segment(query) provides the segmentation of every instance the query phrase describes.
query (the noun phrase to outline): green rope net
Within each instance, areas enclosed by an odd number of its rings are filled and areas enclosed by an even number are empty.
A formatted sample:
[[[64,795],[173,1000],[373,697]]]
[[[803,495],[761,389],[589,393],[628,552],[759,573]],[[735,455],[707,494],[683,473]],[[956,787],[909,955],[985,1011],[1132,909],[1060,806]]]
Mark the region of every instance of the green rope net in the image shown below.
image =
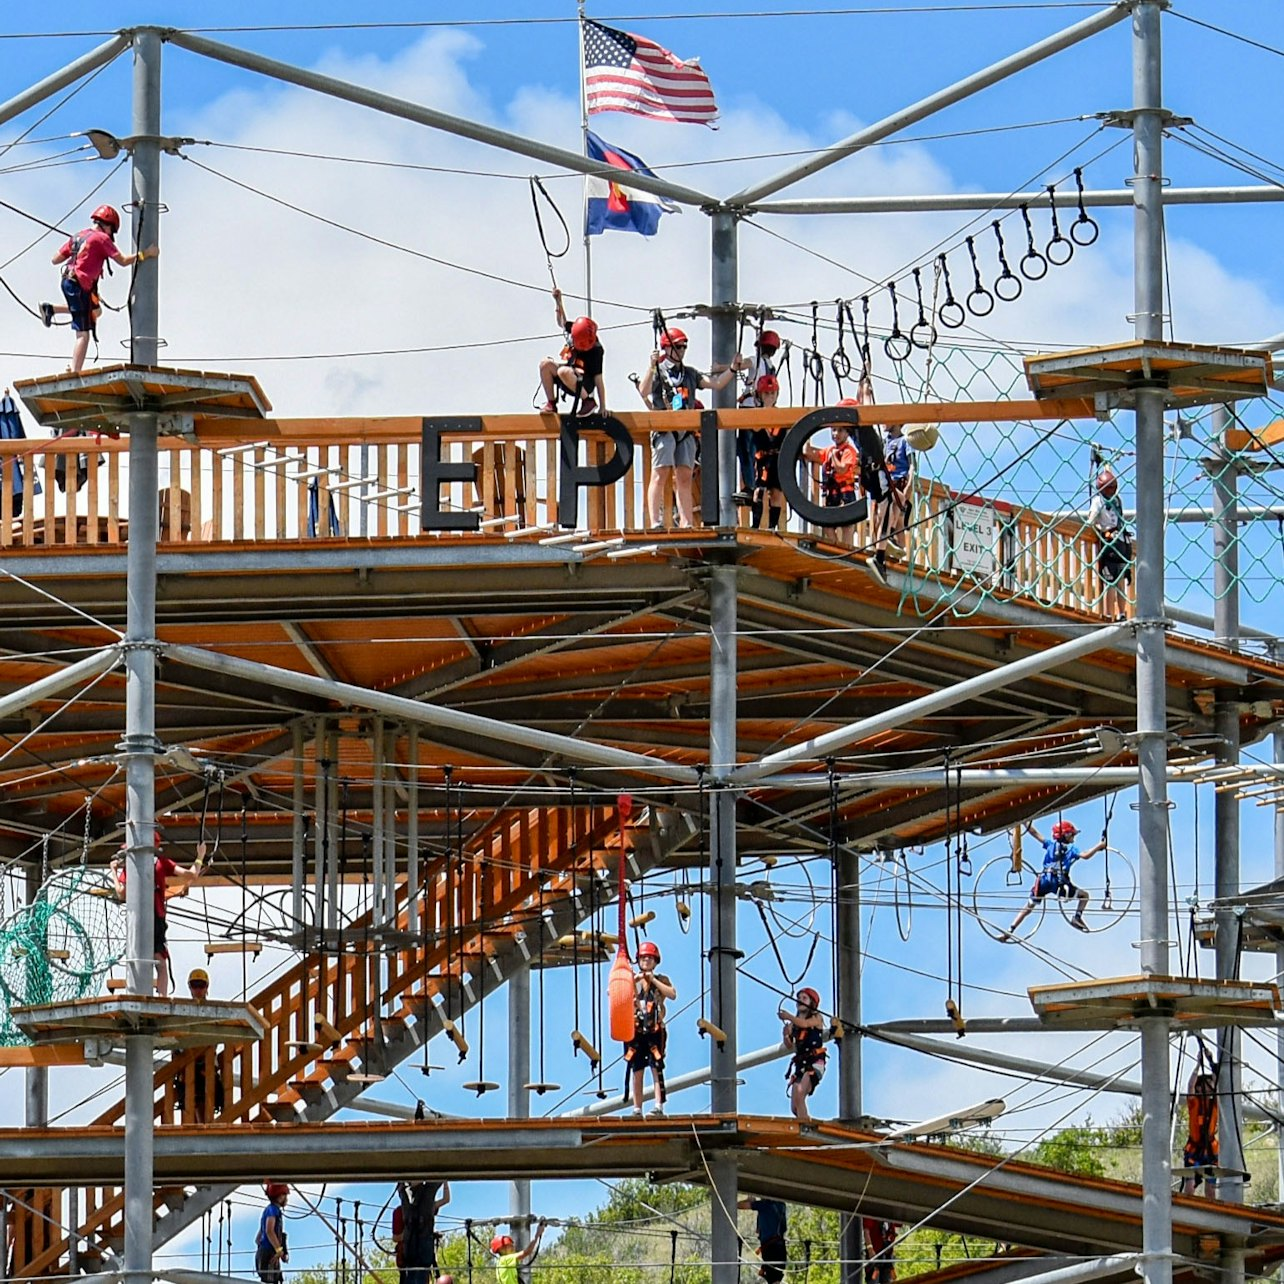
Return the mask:
[[[0,1044],[8,1046],[29,1042],[12,1022],[12,1008],[63,1002],[99,992],[108,969],[125,955],[126,929],[124,906],[117,900],[108,875],[82,866],[53,873],[33,901],[11,914],[0,929]]]
[[[1097,477],[1103,466],[1115,473],[1127,533],[1131,534],[1136,481],[1132,414],[1119,412],[1107,420],[941,423],[936,444],[913,453],[917,482],[902,553],[888,554],[905,572],[901,609],[920,615],[971,615],[994,597],[1016,597],[1100,618],[1114,607],[1100,566],[1101,540],[1088,519]],[[1214,552],[1211,519],[1216,484],[1235,470],[1242,516],[1234,546],[1240,564],[1222,592],[1238,587],[1244,606],[1266,602],[1284,577],[1284,522],[1270,510],[1284,511],[1284,456],[1267,451],[1225,458],[1217,447],[1219,424],[1211,407],[1169,416],[1165,445],[1166,601],[1209,615],[1214,603]],[[1020,352],[976,345],[947,346],[938,342],[928,353],[918,349],[904,362],[879,361],[874,372],[880,400],[953,402],[1020,401],[1031,399]],[[1232,407],[1236,421],[1249,428],[1266,424],[1284,410],[1265,399]],[[1118,585],[1130,600],[1130,575]]]

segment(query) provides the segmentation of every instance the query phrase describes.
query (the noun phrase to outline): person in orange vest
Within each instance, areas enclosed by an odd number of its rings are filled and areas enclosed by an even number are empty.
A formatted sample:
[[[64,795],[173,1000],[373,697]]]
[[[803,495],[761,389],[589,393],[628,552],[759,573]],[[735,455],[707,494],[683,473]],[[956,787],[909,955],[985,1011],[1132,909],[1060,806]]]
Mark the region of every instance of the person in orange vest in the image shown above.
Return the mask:
[[[856,445],[852,442],[848,426],[844,424],[835,424],[831,427],[832,445],[824,449],[808,445],[803,448],[803,455],[808,461],[820,464],[823,502],[826,507],[837,507],[856,502],[860,477],[860,456]],[[849,524],[837,529],[836,536],[840,542],[850,546],[854,543],[854,526]],[[856,406],[860,404],[855,398],[847,398],[839,402],[839,406]]]
[[[624,1045],[627,1082],[631,1089],[634,1118],[643,1116],[644,1090],[644,1070],[651,1067],[654,1091],[654,1105],[650,1111],[651,1117],[663,1117],[665,1099],[664,1070],[667,1035],[665,1024],[665,1002],[676,999],[676,989],[669,977],[655,971],[661,959],[660,949],[653,941],[645,940],[638,946],[637,955],[638,970],[635,980],[635,1036]]]
[[[583,416],[597,412],[606,413],[606,395],[603,375],[604,353],[598,338],[598,327],[591,317],[581,316],[570,322],[566,317],[561,291],[555,288],[552,293],[556,306],[557,325],[566,333],[566,344],[559,358],[545,358],[540,364],[540,378],[545,400],[540,413],[556,413],[558,397],[571,398],[571,414]]]
[[[786,1075],[793,1115],[802,1122],[811,1122],[807,1100],[819,1084],[825,1072],[827,1061],[824,1039],[827,1022],[819,1012],[820,994],[812,987],[803,987],[796,994],[796,1011],[791,1014],[782,1006],[777,1013],[784,1023],[783,1042],[793,1053]]]
[[[1195,1194],[1201,1182],[1205,1182],[1205,1196],[1211,1199],[1216,1198],[1217,1177],[1200,1170],[1216,1166],[1219,1158],[1219,1147],[1217,1135],[1219,1112],[1217,1096],[1217,1075],[1206,1063],[1203,1052],[1188,1082],[1187,1103],[1189,1130],[1183,1153],[1183,1167],[1189,1171],[1182,1179],[1181,1194]]]

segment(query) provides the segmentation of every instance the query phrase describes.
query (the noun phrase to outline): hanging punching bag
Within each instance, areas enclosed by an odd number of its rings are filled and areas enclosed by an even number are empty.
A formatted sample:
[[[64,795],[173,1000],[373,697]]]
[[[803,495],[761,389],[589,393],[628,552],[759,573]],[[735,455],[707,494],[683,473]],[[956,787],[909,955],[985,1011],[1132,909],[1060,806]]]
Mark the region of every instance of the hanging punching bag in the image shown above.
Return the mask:
[[[635,978],[627,947],[626,926],[626,884],[625,875],[627,856],[625,829],[632,812],[632,797],[622,793],[617,800],[620,834],[619,878],[618,895],[619,904],[618,949],[608,980],[608,997],[611,1037],[618,1042],[631,1042],[635,1033]]]

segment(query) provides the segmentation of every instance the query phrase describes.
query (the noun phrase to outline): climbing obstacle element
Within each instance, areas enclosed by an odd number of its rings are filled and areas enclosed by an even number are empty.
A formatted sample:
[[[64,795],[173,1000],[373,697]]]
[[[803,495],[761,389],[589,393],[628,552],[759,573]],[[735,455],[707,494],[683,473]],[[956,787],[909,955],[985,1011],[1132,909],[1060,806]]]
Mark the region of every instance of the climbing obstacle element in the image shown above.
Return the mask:
[[[11,914],[0,929],[0,1000],[3,1004],[0,1043],[9,1047],[29,1041],[13,1020],[13,1009],[71,1001],[99,992],[109,969],[124,957],[126,946],[125,913],[105,874],[82,865],[55,873],[48,878],[33,901]]]

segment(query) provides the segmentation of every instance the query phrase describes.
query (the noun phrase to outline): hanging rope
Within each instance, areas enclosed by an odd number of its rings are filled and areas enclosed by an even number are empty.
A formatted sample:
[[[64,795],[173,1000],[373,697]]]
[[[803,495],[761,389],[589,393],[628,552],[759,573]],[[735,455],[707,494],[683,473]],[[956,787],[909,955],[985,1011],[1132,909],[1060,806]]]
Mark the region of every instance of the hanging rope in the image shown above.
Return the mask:
[[[533,175],[529,179],[531,200],[538,233],[545,256],[547,267],[554,291],[558,290],[558,283],[554,272],[553,261],[564,257],[569,251],[571,244],[571,237],[568,226],[558,207],[547,192],[541,180]],[[556,216],[565,239],[565,244],[562,249],[555,251],[550,248],[540,209],[541,198]]]

